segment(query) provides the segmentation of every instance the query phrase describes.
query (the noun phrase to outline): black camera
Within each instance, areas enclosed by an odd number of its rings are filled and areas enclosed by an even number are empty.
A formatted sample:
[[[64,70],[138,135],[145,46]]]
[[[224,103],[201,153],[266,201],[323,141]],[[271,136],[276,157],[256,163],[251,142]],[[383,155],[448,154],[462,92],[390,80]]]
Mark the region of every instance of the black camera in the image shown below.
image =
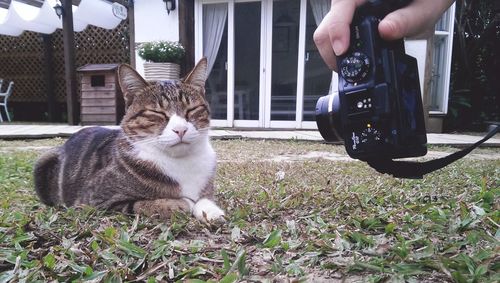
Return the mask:
[[[347,153],[353,158],[365,161],[381,159],[386,160],[398,158],[424,156],[427,152],[427,142],[417,64],[416,59],[405,53],[403,40],[387,41],[380,38],[378,31],[378,23],[387,14],[406,5],[408,1],[381,1],[369,1],[356,10],[351,26],[350,47],[344,55],[337,58],[339,77],[338,92],[319,98],[316,107],[316,117],[317,125],[322,136],[327,141],[336,141],[343,139]]]

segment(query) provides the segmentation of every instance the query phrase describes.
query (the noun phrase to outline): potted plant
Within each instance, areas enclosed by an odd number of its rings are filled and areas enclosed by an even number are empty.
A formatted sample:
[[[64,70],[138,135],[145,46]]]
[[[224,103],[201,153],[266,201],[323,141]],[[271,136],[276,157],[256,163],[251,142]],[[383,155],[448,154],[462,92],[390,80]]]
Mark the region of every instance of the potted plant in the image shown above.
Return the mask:
[[[138,55],[145,61],[144,66],[145,76],[146,80],[159,80],[178,79],[180,72],[180,66],[179,64],[185,55],[185,49],[179,42],[167,41],[154,41],[150,42],[145,42],[138,45]]]

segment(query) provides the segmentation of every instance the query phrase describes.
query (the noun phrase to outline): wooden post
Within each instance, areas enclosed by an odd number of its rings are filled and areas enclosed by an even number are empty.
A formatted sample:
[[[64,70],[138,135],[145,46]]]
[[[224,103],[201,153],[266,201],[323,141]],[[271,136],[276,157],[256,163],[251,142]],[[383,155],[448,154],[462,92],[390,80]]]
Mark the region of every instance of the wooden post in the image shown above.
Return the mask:
[[[66,93],[67,105],[68,123],[71,125],[79,125],[79,111],[76,74],[75,61],[75,51],[73,22],[72,5],[72,0],[63,0],[61,1],[64,11],[62,17],[63,35],[65,70]]]
[[[195,53],[194,26],[194,0],[178,0],[179,8],[178,6],[179,14],[179,38],[180,42],[184,47],[186,51],[186,55],[184,60],[181,66],[181,76],[185,75],[194,67]]]
[[[54,83],[53,53],[52,42],[52,35],[48,34],[44,34],[42,35],[44,47],[44,57],[45,61],[44,62],[46,89],[47,100],[48,118],[48,122],[54,122],[57,120],[56,115],[56,103]]]
[[[129,0],[128,3],[128,20],[129,40],[130,60],[130,65],[134,68],[136,68],[136,63],[135,50],[136,52],[135,43],[135,26],[134,5],[134,0]]]

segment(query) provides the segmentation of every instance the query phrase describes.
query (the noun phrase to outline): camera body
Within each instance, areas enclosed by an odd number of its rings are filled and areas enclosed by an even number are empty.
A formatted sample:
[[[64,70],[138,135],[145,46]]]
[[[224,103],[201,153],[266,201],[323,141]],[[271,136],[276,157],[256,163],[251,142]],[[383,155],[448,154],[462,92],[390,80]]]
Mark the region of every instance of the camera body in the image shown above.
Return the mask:
[[[389,159],[422,156],[427,153],[427,142],[417,64],[416,59],[404,53],[404,40],[386,41],[381,38],[378,32],[378,23],[386,14],[405,5],[407,1],[369,1],[356,10],[351,27],[350,47],[344,55],[337,58],[339,81],[338,92],[319,98],[316,107],[316,119],[319,131],[326,141],[336,141],[343,139],[347,153],[353,158],[365,161],[380,159]]]

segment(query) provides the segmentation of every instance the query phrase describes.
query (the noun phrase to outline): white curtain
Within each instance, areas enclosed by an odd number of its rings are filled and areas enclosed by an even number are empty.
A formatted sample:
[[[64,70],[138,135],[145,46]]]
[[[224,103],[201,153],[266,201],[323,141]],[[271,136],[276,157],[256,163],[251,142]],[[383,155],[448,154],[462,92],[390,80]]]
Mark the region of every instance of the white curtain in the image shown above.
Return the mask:
[[[319,25],[322,20],[327,13],[329,12],[331,5],[331,0],[309,0],[309,2],[311,6],[316,25]]]
[[[218,4],[209,4],[203,5],[203,52],[207,59],[208,63],[208,67],[207,74],[210,74],[215,62],[216,58],[220,45],[226,22],[228,6],[227,3],[220,3]]]
[[[322,20],[329,11],[331,7],[331,0],[309,0],[312,10],[316,25],[320,24]],[[336,72],[332,72],[332,78],[330,86],[329,93],[330,94],[338,88],[338,76]]]

